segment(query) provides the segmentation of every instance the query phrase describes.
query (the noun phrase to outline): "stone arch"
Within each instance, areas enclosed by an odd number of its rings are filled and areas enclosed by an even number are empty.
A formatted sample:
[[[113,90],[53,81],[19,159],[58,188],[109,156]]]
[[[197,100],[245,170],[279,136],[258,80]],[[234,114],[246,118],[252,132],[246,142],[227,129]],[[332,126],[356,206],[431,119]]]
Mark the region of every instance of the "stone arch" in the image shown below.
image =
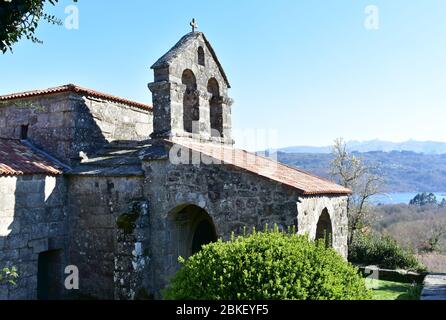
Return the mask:
[[[316,229],[316,233],[315,240],[324,240],[327,247],[332,247],[333,243],[333,232],[331,219],[327,208],[325,208],[322,212],[319,218]]]
[[[197,53],[198,57],[198,64],[202,66],[205,66],[205,54],[204,50],[202,46],[198,47]]]
[[[211,136],[216,137],[223,137],[223,117],[222,102],[222,98],[220,95],[220,90],[218,82],[215,78],[212,78],[208,81],[207,90],[211,97],[209,101],[210,111]]]
[[[183,95],[183,125],[185,131],[191,133],[197,131],[199,118],[199,95],[197,89],[197,82],[196,78],[194,74],[190,69],[183,70],[182,79],[182,84],[186,86],[185,91]]]
[[[212,219],[205,209],[192,204],[185,204],[175,208],[169,215],[169,219],[171,223],[171,242],[173,246],[173,253],[178,256],[181,256],[186,258],[199,251],[203,245],[217,241],[217,233]]]

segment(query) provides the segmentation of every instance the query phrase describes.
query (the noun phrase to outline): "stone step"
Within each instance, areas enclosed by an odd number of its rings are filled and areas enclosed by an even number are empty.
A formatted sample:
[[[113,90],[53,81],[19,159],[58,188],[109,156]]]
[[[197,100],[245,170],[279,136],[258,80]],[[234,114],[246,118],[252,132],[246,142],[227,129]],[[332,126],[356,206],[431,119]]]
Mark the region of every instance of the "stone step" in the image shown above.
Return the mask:
[[[423,284],[423,288],[420,299],[423,300],[446,300],[446,274],[428,274],[425,278]]]

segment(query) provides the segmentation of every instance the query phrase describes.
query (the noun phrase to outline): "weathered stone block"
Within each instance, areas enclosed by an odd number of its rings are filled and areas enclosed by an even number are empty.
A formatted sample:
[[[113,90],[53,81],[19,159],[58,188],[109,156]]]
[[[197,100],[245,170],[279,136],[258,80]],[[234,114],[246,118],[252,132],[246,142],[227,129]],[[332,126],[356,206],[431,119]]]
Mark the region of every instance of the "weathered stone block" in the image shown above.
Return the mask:
[[[33,249],[33,253],[37,254],[48,250],[48,240],[46,237],[45,239],[33,240],[28,242],[28,247]]]

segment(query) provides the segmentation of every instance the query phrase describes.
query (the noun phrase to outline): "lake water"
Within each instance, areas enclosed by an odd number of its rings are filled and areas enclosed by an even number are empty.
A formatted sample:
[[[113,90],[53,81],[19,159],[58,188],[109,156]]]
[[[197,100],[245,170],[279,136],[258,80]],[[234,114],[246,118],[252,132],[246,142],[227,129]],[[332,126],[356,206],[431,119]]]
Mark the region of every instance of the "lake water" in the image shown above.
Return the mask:
[[[412,200],[417,194],[422,192],[410,192],[406,193],[390,193],[382,195],[379,195],[372,197],[372,202],[375,204],[409,204],[410,200]],[[446,192],[434,192],[438,202],[442,202],[442,199],[446,199]]]

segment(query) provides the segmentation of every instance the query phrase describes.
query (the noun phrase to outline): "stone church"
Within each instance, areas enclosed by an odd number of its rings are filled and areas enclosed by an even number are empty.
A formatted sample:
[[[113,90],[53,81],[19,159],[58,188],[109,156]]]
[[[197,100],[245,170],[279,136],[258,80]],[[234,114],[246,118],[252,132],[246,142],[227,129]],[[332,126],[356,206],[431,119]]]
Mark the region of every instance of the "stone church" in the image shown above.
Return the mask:
[[[161,298],[161,292],[179,267],[178,256],[187,257],[200,249],[202,245],[252,228],[263,229],[266,224],[284,227],[295,226],[297,231],[314,239],[328,236],[331,245],[345,258],[347,253],[347,224],[346,203],[350,191],[332,182],[233,147],[231,116],[232,101],[228,94],[230,84],[215,52],[203,33],[191,31],[153,65],[154,82],[149,84],[153,99],[152,106],[72,85],[0,96],[0,267],[16,266],[19,274],[17,285],[0,285],[0,299],[130,299]],[[76,276],[78,270],[79,289],[65,285],[68,275]]]

